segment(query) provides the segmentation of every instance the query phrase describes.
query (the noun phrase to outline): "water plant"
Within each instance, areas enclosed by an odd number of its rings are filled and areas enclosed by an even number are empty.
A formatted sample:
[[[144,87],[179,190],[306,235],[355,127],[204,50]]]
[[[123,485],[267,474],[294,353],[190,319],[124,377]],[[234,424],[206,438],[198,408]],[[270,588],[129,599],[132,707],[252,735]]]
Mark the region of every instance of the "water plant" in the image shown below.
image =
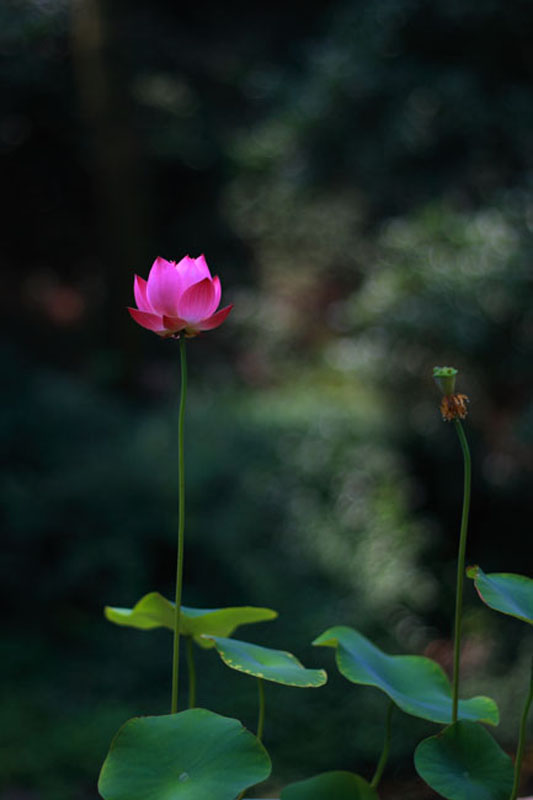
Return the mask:
[[[101,770],[98,787],[103,800],[234,800],[270,775],[271,762],[263,743],[266,711],[265,680],[297,688],[320,688],[328,681],[325,669],[306,669],[293,653],[234,638],[235,631],[243,626],[275,619],[276,610],[248,606],[211,609],[184,607],[182,602],[185,525],[185,474],[184,423],[187,386],[186,340],[220,326],[231,310],[231,305],[217,311],[221,296],[220,279],[212,277],[204,257],[185,257],[176,263],[157,258],[146,281],[136,275],[134,288],[137,307],[128,310],[135,321],[163,338],[177,338],[180,353],[181,385],[178,420],[178,524],[175,596],[173,602],[154,590],[143,596],[130,608],[105,607],[105,615],[111,623],[146,631],[163,626],[173,633],[170,714],[128,720],[117,732]],[[355,629],[341,624],[326,629],[312,644],[334,650],[336,667],[349,684],[376,688],[389,698],[384,724],[383,748],[371,778],[335,769],[288,785],[281,791],[281,800],[377,800],[380,781],[387,765],[393,721],[396,726],[400,712],[432,722],[440,729],[417,746],[413,761],[418,774],[436,793],[449,800],[517,800],[528,716],[533,699],[533,673],[521,715],[515,764],[483,725],[498,725],[499,710],[493,699],[483,696],[460,698],[460,678],[464,577],[472,578],[481,600],[492,609],[533,625],[533,580],[525,576],[502,573],[485,574],[478,565],[465,570],[471,487],[471,458],[463,423],[467,415],[468,398],[454,390],[458,371],[452,367],[434,367],[433,376],[442,393],[441,414],[456,430],[463,458],[463,495],[458,544],[455,614],[453,626],[453,673],[451,683],[440,665],[426,656],[407,654],[389,655]],[[225,665],[256,680],[258,689],[258,716],[256,734],[246,730],[240,722],[197,706],[195,648],[216,653]],[[188,671],[188,709],[180,710],[179,681],[181,642],[185,641]]]

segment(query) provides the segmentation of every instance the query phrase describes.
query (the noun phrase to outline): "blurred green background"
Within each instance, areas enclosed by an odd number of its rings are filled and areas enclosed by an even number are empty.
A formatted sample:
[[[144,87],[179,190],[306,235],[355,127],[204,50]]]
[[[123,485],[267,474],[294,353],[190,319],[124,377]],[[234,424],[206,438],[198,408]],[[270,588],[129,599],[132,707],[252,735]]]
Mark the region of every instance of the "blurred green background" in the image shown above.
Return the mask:
[[[104,604],[129,606],[150,589],[172,596],[176,521],[176,412],[179,377],[177,346],[136,326],[128,316],[134,272],[146,277],[155,255],[172,259],[204,252],[234,310],[224,327],[189,343],[190,389],[187,422],[187,534],[184,603],[200,607],[251,604],[279,609],[279,621],[241,630],[242,638],[293,651],[309,666],[326,666],[329,685],[313,692],[268,685],[266,743],[275,763],[272,781],[255,793],[270,796],[285,782],[325,769],[353,769],[371,776],[380,747],[386,700],[374,690],[351,686],[336,674],[331,653],[311,648],[311,640],[331,624],[351,624],[393,653],[427,653],[449,668],[462,465],[454,430],[440,421],[433,364],[453,364],[461,370],[459,388],[472,398],[466,430],[473,449],[474,479],[468,560],[488,570],[532,574],[533,358],[533,195],[533,6],[529,0],[344,0],[259,4],[149,0],[5,0],[0,6],[0,165],[4,198],[1,236],[4,399],[1,420],[6,457],[2,480],[4,600],[0,797],[4,800],[95,800],[97,774],[114,731],[130,715],[167,712],[170,688],[170,635],[114,628],[103,619]],[[491,693],[502,706],[498,741],[512,753],[531,644],[527,626],[482,607],[467,582],[463,692]],[[199,703],[255,725],[255,684],[223,667],[210,651],[199,655]],[[413,746],[436,727],[397,715],[384,798],[432,797],[413,776]]]

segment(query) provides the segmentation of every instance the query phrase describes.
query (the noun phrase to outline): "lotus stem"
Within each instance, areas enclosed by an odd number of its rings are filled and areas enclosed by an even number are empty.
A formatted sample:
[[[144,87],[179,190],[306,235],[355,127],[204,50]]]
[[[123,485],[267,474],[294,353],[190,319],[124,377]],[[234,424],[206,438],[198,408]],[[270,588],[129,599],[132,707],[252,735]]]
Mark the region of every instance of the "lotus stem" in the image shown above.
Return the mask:
[[[196,672],[194,656],[194,651],[193,636],[186,636],[186,647],[188,670],[188,674],[189,682],[188,680],[189,696],[189,708],[194,708],[196,703]]]
[[[394,703],[390,700],[387,710],[384,742],[382,752],[370,785],[375,790],[379,784],[389,756],[391,736],[391,725],[392,715],[394,707]]]
[[[258,713],[257,734],[257,738],[262,741],[264,729],[265,709],[265,699],[264,682],[262,678],[258,678],[258,688],[259,706]]]
[[[519,789],[521,768],[525,749],[526,731],[526,726],[528,714],[533,700],[533,660],[532,662],[531,669],[529,690],[525,705],[522,714],[519,730],[519,734],[516,757],[515,761],[514,780],[512,792],[510,796],[510,800],[516,800]]]
[[[264,682],[262,678],[257,678],[258,686],[258,691],[259,705],[258,714],[257,731],[256,735],[260,742],[262,741],[264,728],[265,710],[265,701]],[[243,800],[244,796],[246,790],[243,790],[235,800]]]
[[[171,713],[176,713],[178,709],[178,698],[180,643],[180,626],[183,571],[185,507],[184,443],[184,428],[185,406],[187,387],[187,368],[185,342],[185,337],[183,333],[179,338],[180,348],[181,385],[178,425],[178,540],[176,574],[175,610],[172,678]]]
[[[465,559],[470,501],[471,487],[471,458],[468,443],[463,428],[459,419],[455,419],[454,423],[462,449],[464,464],[464,484],[463,501],[457,569],[454,639],[453,679],[452,688],[452,723],[456,722],[458,718],[459,683],[461,639],[463,594],[465,567]]]

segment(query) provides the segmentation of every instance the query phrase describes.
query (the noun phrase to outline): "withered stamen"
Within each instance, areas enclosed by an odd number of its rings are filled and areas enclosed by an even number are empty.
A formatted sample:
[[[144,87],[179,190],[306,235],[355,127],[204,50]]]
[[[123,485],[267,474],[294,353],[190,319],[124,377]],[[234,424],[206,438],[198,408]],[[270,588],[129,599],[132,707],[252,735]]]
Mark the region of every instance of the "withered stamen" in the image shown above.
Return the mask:
[[[441,414],[444,421],[452,421],[456,419],[465,419],[468,413],[467,404],[469,402],[469,398],[464,394],[453,394],[443,396],[440,407]]]

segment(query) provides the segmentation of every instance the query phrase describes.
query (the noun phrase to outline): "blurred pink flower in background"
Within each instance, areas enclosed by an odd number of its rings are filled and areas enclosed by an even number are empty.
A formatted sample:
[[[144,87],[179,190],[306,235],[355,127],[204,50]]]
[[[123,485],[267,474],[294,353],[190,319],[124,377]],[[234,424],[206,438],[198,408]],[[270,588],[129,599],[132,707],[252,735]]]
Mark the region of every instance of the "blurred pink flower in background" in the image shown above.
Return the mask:
[[[203,331],[214,329],[222,324],[232,309],[231,304],[216,312],[221,296],[221,287],[219,277],[212,277],[204,256],[196,258],[186,256],[176,263],[159,257],[153,263],[147,281],[136,275],[134,282],[134,292],[137,308],[128,308],[131,315],[137,323],[163,337],[172,337],[183,331],[187,336],[194,336]]]

